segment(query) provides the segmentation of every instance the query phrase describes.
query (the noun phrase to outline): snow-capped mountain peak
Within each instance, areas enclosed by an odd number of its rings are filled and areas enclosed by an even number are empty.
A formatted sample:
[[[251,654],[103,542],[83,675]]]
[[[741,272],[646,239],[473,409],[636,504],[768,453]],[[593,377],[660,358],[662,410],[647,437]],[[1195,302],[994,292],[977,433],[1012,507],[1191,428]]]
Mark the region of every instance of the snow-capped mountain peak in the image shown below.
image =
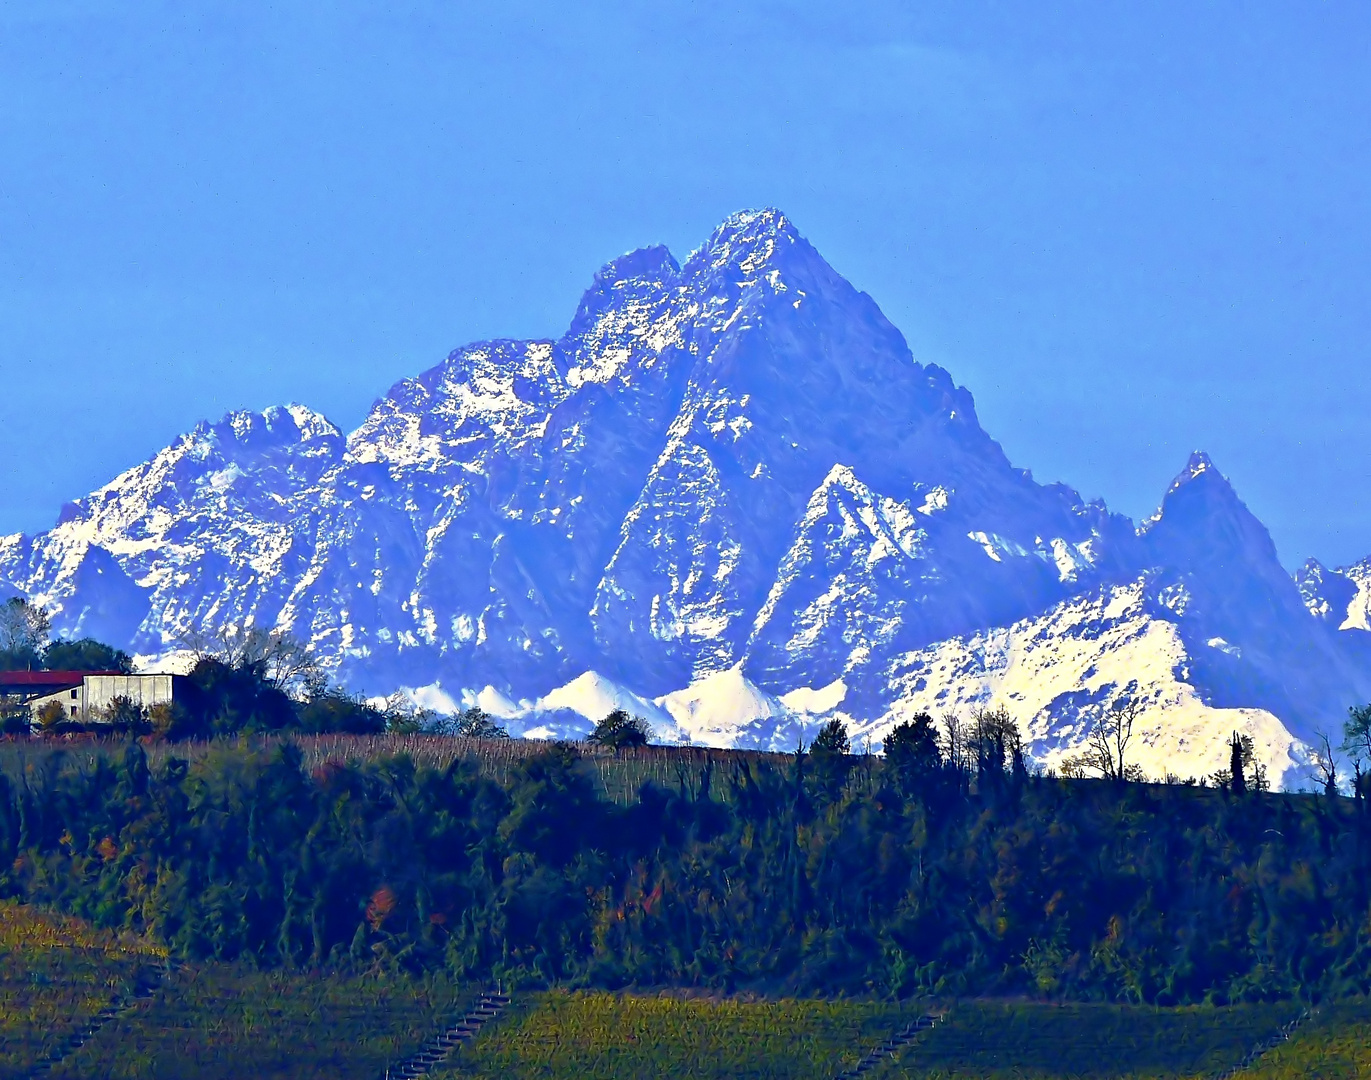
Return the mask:
[[[1161,726],[1183,713],[1187,736],[1156,734],[1157,744],[1206,766],[1235,720],[1269,741],[1273,764],[1314,721],[1371,694],[1371,569],[1306,567],[1297,584],[1281,568],[1270,536],[1207,456],[1196,452],[1141,528],[1061,484],[1039,485],[981,428],[971,394],[940,367],[920,364],[876,304],[834,270],[778,209],[735,213],[681,263],[660,245],[620,256],[598,271],[558,340],[475,342],[389,389],[349,435],[298,404],[208,422],[66,509],[49,533],[0,538],[0,585],[49,605],[61,633],[91,633],[152,657],[174,648],[189,631],[222,621],[279,627],[308,642],[350,687],[378,693],[409,686],[425,700],[497,702],[516,728],[550,736],[583,729],[609,705],[643,711],[665,737],[790,748],[826,716],[844,716],[874,742],[905,711],[1006,703],[1048,757],[1080,740],[1105,703],[1140,695]],[[1013,672],[1038,671],[1032,694]]]
[[[783,212],[774,208],[736,212],[719,225],[705,243],[688,257],[684,268],[687,275],[694,277],[706,272],[733,269],[745,275],[754,275],[786,261],[792,250],[822,260],[798,232]]]
[[[1209,455],[1205,451],[1197,450],[1192,452],[1185,467],[1173,481],[1168,490],[1168,494],[1177,490],[1182,486],[1208,474],[1212,478],[1227,485],[1227,480],[1218,471]]]

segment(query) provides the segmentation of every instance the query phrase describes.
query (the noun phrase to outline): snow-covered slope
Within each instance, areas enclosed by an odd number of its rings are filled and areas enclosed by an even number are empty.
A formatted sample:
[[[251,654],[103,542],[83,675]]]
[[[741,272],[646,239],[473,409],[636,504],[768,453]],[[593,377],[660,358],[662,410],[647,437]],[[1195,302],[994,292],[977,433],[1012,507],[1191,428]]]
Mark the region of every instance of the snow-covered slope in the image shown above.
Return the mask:
[[[1228,767],[1231,732],[1251,734],[1273,781],[1282,779],[1301,762],[1293,735],[1277,716],[1260,707],[1216,706],[1194,683],[1195,658],[1186,643],[1182,617],[1174,609],[1176,594],[1164,575],[1150,572],[1127,584],[1105,587],[1066,601],[1040,616],[964,638],[957,638],[898,657],[890,671],[895,702],[889,713],[855,729],[879,739],[895,724],[921,710],[938,717],[948,710],[967,715],[975,707],[1004,704],[1022,722],[1034,757],[1050,767],[1078,749],[1092,725],[1111,707],[1130,700],[1142,704],[1129,759],[1151,776],[1203,776]],[[1224,650],[1217,640],[1209,649]]]
[[[1337,570],[1330,570],[1311,558],[1296,574],[1296,580],[1302,597],[1309,611],[1318,619],[1341,630],[1371,631],[1371,559]]]
[[[1356,629],[1364,631],[1371,631],[1371,558],[1343,570],[1344,575],[1356,586],[1356,592],[1348,603],[1346,617],[1340,625],[1339,629]]]
[[[547,735],[582,730],[604,709],[627,706],[648,716],[664,737],[744,745],[790,745],[838,710],[870,734],[942,689],[963,707],[1004,695],[1013,679],[963,665],[932,690],[919,665],[1003,637],[1007,671],[1038,670],[1054,653],[1079,686],[1042,674],[1031,721],[1044,753],[1089,721],[1090,708],[1050,704],[1067,693],[1122,694],[1129,682],[1083,674],[1131,665],[1154,674],[1130,677],[1158,715],[1185,727],[1185,753],[1208,762],[1196,724],[1251,724],[1259,709],[1300,738],[1370,691],[1371,563],[1341,571],[1303,570],[1297,584],[1282,571],[1269,538],[1206,457],[1192,458],[1155,518],[1142,527],[1014,467],[978,422],[971,395],[939,367],[920,365],[873,301],[840,277],[778,210],[735,214],[680,265],[660,246],[625,255],[600,270],[561,339],[474,343],[387,392],[350,436],[303,406],[237,413],[198,428],[155,457],[66,508],[49,533],[0,539],[0,589],[19,590],[52,609],[61,632],[97,635],[155,656],[200,626],[229,621],[281,627],[309,642],[349,685],[375,693],[408,686],[432,701],[493,703],[518,728]],[[1135,619],[1151,628],[1125,651],[1062,614],[1106,596],[1137,594]],[[1289,737],[1261,728],[1274,765]]]

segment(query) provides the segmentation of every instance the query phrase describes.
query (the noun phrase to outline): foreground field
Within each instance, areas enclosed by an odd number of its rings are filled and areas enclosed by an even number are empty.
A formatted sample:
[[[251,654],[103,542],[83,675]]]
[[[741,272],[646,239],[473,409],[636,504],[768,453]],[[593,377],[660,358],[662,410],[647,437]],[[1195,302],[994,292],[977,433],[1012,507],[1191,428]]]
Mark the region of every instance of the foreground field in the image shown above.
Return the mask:
[[[1219,1008],[1157,1009],[1131,1006],[1016,1003],[965,1003],[953,1010],[946,1021],[903,1053],[895,1063],[872,1075],[909,1080],[1022,1080],[1110,1079],[1151,1080],[1212,1076],[1241,1062],[1247,1053],[1300,1012],[1296,1005],[1243,1005]]]
[[[471,996],[460,987],[441,979],[425,981],[256,972],[223,965],[179,969],[153,999],[138,1004],[102,1029],[99,1035],[50,1074],[56,1080],[81,1080],[97,1076],[114,1080],[225,1080],[248,1077],[258,1080],[373,1080],[413,1052],[455,1012],[461,1011]]]
[[[500,1078],[639,1080],[667,1075],[700,1078],[749,1077],[758,1080],[827,1080],[855,1063],[869,1048],[900,1029],[921,1010],[858,1002],[723,1002],[557,992],[527,997],[503,1022],[457,1053],[440,1076],[447,1080],[494,1080]],[[874,1080],[1012,1080],[1113,1080],[1181,1080],[1212,1076],[1234,1065],[1300,1010],[1292,1004],[1161,1010],[1127,1006],[1018,1003],[964,1003],[953,1008],[946,1021],[900,1055],[866,1074]]]
[[[1253,1067],[1239,1074],[1238,1080],[1360,1080],[1371,1076],[1371,1002],[1361,1001],[1327,1005],[1288,1043],[1269,1052]]]
[[[98,1077],[120,1080],[297,1080],[374,1080],[468,1007],[474,993],[447,980],[254,970],[228,964],[176,966],[154,995],[131,1004],[49,1074],[57,1080]],[[665,1076],[713,1080],[830,1080],[930,1006],[856,1001],[715,999],[586,992],[523,992],[500,1018],[431,1075],[443,1080],[645,1080]],[[1208,1080],[1234,1066],[1301,1010],[1294,1003],[1170,1009],[1126,1006],[973,1001],[955,1004],[942,1024],[866,1075],[877,1080]],[[0,904],[0,1080],[19,1077],[112,999],[126,998],[137,977],[163,959],[148,943],[97,932],[80,922],[13,904]],[[1371,1001],[1326,1004],[1294,1036],[1239,1075],[1244,1080],[1351,1080],[1371,1076]]]
[[[15,1075],[44,1056],[115,997],[128,993],[141,971],[161,962],[157,951],[149,944],[92,930],[80,921],[58,917],[18,904],[0,902],[0,1077]]]
[[[906,1023],[910,1014],[893,1005],[851,1002],[795,1001],[707,1001],[592,993],[551,992],[522,998],[501,1020],[432,1075],[443,1080],[538,1077],[548,1080],[628,1080],[632,1078],[688,1077],[699,1080],[745,1077],[760,1080],[824,1080],[855,1064],[866,1050]]]

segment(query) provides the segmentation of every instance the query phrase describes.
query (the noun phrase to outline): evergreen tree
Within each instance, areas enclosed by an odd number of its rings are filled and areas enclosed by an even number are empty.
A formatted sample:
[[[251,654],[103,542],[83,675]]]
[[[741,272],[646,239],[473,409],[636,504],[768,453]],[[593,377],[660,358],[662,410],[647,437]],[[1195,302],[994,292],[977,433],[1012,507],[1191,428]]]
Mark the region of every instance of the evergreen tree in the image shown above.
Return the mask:
[[[910,720],[896,725],[886,737],[883,744],[886,765],[901,790],[908,795],[924,789],[940,774],[943,762],[932,718],[926,713],[918,713]]]
[[[840,719],[834,718],[823,725],[810,748],[811,755],[815,757],[848,756],[851,752],[850,739],[846,726]]]
[[[1247,788],[1244,770],[1244,750],[1242,742],[1237,732],[1233,732],[1230,741],[1230,779],[1231,791],[1236,795],[1246,794]]]
[[[1370,781],[1371,773],[1362,771],[1362,761],[1371,762],[1371,704],[1349,709],[1349,717],[1344,726],[1344,740],[1342,744],[1342,750],[1352,756],[1355,774],[1354,781],[1354,796],[1360,805],[1366,794],[1364,790]]]
[[[837,717],[822,725],[809,749],[810,775],[814,793],[823,804],[839,799],[853,765],[850,738],[845,724]]]
[[[268,679],[259,664],[249,661],[231,665],[208,655],[197,662],[188,677],[185,705],[188,718],[185,733],[187,737],[205,737],[243,732],[270,732],[293,728],[296,720],[295,705],[285,692]]]
[[[347,694],[338,688],[315,687],[306,700],[295,704],[296,718],[293,726],[302,731],[320,733],[378,734],[386,730],[387,720],[385,713],[359,697]]]

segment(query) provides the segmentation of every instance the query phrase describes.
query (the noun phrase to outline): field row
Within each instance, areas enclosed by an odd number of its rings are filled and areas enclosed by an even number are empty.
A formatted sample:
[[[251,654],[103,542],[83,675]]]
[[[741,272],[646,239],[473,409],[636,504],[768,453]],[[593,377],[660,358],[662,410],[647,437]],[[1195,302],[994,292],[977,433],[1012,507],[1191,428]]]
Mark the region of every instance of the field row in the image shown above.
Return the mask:
[[[246,1076],[261,1080],[377,1080],[470,1004],[476,989],[440,979],[261,971],[220,964],[177,966],[154,996],[130,1006],[49,1075],[58,1080],[99,1076],[119,1080],[221,1080]],[[664,1076],[714,1080],[829,1080],[931,1006],[854,1001],[775,1000],[553,991],[517,995],[509,1010],[433,1074],[441,1080],[645,1080]],[[1124,1006],[981,1001],[954,1004],[944,1022],[866,1076],[873,1080],[1123,1080],[1200,1080],[1227,1070],[1302,1011],[1293,1003],[1163,1009]],[[92,931],[83,924],[12,904],[0,904],[0,1080],[18,1076],[112,998],[125,996],[139,974],[162,957],[147,943]],[[1371,1003],[1360,1000],[1322,1007],[1294,1036],[1242,1074],[1244,1080],[1337,1080],[1371,1076]]]
[[[78,920],[58,917],[15,903],[0,903],[0,1076],[40,1059],[115,997],[128,993],[142,971],[161,962],[160,952],[143,941],[97,932]]]
[[[907,1025],[919,1011],[887,1005],[807,1001],[751,1002],[641,998],[608,994],[555,992],[524,998],[499,1025],[456,1054],[438,1076],[446,1080],[495,1080],[499,1078],[638,1080],[663,1076],[718,1080],[735,1076],[757,1080],[825,1080],[852,1066],[866,1050]],[[1224,1008],[1158,1009],[1122,1006],[974,1002],[953,1006],[945,1021],[866,1076],[872,1080],[1197,1080],[1229,1069],[1301,1011],[1294,1005],[1247,1005]],[[1371,1041],[1371,1006],[1347,1006],[1302,1030],[1296,1042],[1245,1075],[1253,1080],[1291,1076],[1354,1077],[1371,1073],[1339,1070],[1351,1047]]]
[[[548,744],[532,739],[475,739],[430,735],[299,735],[245,735],[229,744],[222,740],[201,740],[172,743],[152,742],[145,747],[150,766],[156,769],[171,757],[194,761],[210,759],[230,745],[266,750],[287,741],[299,748],[305,768],[312,771],[329,763],[366,762],[404,754],[421,766],[444,770],[454,762],[466,762],[480,774],[501,784],[508,783],[523,761],[547,752]],[[669,787],[697,787],[706,768],[721,774],[739,762],[780,761],[787,756],[763,752],[650,745],[618,751],[577,742],[578,768],[589,777],[602,797],[626,806],[645,781]],[[58,760],[90,770],[98,763],[119,761],[127,740],[89,735],[61,740],[35,741],[0,738],[0,774],[18,782],[27,769],[54,767]]]

